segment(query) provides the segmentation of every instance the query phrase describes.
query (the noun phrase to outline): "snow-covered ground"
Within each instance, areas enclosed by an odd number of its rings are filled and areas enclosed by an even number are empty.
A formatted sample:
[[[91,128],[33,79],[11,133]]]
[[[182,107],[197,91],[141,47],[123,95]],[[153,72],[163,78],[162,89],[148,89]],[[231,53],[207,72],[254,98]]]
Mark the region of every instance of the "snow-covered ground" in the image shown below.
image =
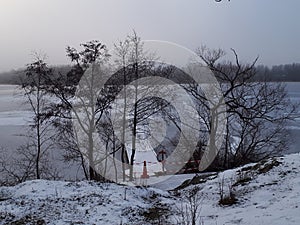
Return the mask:
[[[241,169],[230,170],[219,174],[218,177],[205,183],[201,192],[203,196],[200,214],[205,224],[238,224],[257,225],[261,224],[268,225],[285,225],[300,224],[300,216],[299,212],[300,204],[300,154],[298,153],[279,158],[269,160],[265,163],[248,165],[243,167],[244,171],[240,173]],[[224,177],[224,183],[225,194],[228,193],[229,186],[233,186],[233,191],[237,199],[237,203],[231,206],[226,206],[220,207],[218,204],[219,198],[219,185]]]
[[[20,184],[14,187],[0,187],[0,224],[112,224],[179,224],[181,209],[186,203],[186,198],[184,193],[188,193],[196,187],[200,190],[197,195],[199,207],[199,215],[197,224],[212,225],[235,224],[262,225],[296,225],[300,224],[300,153],[270,159],[260,163],[247,165],[237,169],[225,171],[202,179],[198,177],[185,182],[191,184],[174,191],[166,191],[153,187],[132,187],[113,184],[103,184],[91,182],[71,182],[37,180]],[[236,204],[224,206],[219,205],[220,195],[220,186],[223,182],[225,198],[231,189],[236,199]],[[191,178],[190,174],[171,177],[161,186],[165,189],[174,189],[179,183]]]

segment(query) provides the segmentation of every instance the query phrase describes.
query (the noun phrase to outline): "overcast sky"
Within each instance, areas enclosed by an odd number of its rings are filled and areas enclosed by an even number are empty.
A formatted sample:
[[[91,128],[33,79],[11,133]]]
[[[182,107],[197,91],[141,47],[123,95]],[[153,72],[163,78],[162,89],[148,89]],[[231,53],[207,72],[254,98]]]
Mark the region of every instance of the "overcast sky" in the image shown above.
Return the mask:
[[[50,64],[64,64],[68,62],[64,52],[67,45],[78,47],[80,43],[95,39],[99,40],[111,47],[114,42],[124,39],[134,28],[143,39],[171,41],[193,50],[204,43],[210,47],[222,47],[227,51],[231,48],[235,48],[244,61],[248,61],[260,55],[259,64],[279,64],[295,62],[300,62],[300,0],[234,0],[217,3],[213,0],[0,0],[0,26],[1,32],[0,41],[0,72],[21,67],[30,62],[32,51],[40,51],[46,53]]]

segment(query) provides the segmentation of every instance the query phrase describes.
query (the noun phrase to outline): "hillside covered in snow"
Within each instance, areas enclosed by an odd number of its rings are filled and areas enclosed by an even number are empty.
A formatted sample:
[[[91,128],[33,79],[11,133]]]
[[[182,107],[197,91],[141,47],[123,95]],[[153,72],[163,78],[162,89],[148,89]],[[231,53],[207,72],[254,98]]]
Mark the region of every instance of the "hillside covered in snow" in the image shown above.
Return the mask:
[[[119,185],[111,183],[79,182],[71,182],[36,180],[23,183],[13,187],[0,187],[0,224],[112,224],[190,224],[194,214],[197,224],[212,225],[234,224],[257,225],[261,224],[296,225],[300,224],[300,154],[293,154],[288,156],[274,158],[232,170],[210,174],[199,174],[194,177],[181,175],[182,184],[178,186],[170,178],[168,191],[152,187],[134,187]],[[168,183],[162,186],[167,187]],[[178,179],[174,176],[174,180]]]

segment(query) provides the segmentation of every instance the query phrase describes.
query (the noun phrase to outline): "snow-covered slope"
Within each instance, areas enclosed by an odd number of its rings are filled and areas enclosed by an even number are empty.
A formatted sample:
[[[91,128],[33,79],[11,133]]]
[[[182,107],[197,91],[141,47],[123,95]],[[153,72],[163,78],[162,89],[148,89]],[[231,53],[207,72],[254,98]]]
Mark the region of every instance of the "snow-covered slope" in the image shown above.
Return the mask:
[[[0,187],[0,224],[111,224],[177,224],[182,220],[180,215],[185,204],[189,205],[185,193],[198,187],[197,199],[199,207],[197,224],[212,225],[234,224],[257,225],[261,224],[286,225],[300,224],[300,154],[294,154],[272,159],[256,164],[246,165],[244,167],[201,178],[201,175],[188,181],[175,191],[168,192],[155,188],[130,187],[114,184],[100,184],[92,182],[76,182],[46,181],[42,180],[23,183],[13,187]],[[231,190],[234,201],[224,202],[230,205],[220,205],[220,186],[223,186],[224,200]],[[181,175],[182,181],[189,178]]]
[[[136,212],[141,212],[152,206],[146,199],[151,198],[152,195],[159,199],[162,195],[166,200],[170,197],[168,193],[158,190],[124,186],[112,184],[99,184],[92,182],[81,182],[73,183],[65,182],[40,180],[27,182],[14,187],[4,188],[0,189],[1,196],[0,209],[0,224],[9,224],[13,221],[24,222],[34,221],[33,225],[38,223],[60,224],[133,224],[129,221],[140,222],[144,219]],[[21,224],[28,224],[26,223],[18,223]]]
[[[298,153],[279,158],[275,158],[256,164],[247,165],[241,168],[226,171],[219,174],[216,178],[209,180],[204,184],[197,185],[202,188],[200,192],[201,198],[201,205],[200,216],[205,225],[241,224],[250,225],[300,225],[300,154]],[[220,198],[220,187],[223,182],[223,192],[225,197],[229,196],[230,188],[233,193],[237,203],[223,206],[219,205]]]

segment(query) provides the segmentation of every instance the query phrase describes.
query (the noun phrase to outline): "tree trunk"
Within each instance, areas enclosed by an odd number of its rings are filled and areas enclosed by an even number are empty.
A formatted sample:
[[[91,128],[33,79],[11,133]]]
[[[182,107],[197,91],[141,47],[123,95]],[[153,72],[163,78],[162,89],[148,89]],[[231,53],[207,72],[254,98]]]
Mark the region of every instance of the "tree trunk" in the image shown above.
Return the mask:
[[[133,126],[132,143],[132,151],[130,161],[130,181],[133,181],[133,167],[136,150],[136,143],[137,125],[137,106],[138,82],[138,63],[135,63],[135,80],[134,84],[135,88],[135,98],[134,111]]]

